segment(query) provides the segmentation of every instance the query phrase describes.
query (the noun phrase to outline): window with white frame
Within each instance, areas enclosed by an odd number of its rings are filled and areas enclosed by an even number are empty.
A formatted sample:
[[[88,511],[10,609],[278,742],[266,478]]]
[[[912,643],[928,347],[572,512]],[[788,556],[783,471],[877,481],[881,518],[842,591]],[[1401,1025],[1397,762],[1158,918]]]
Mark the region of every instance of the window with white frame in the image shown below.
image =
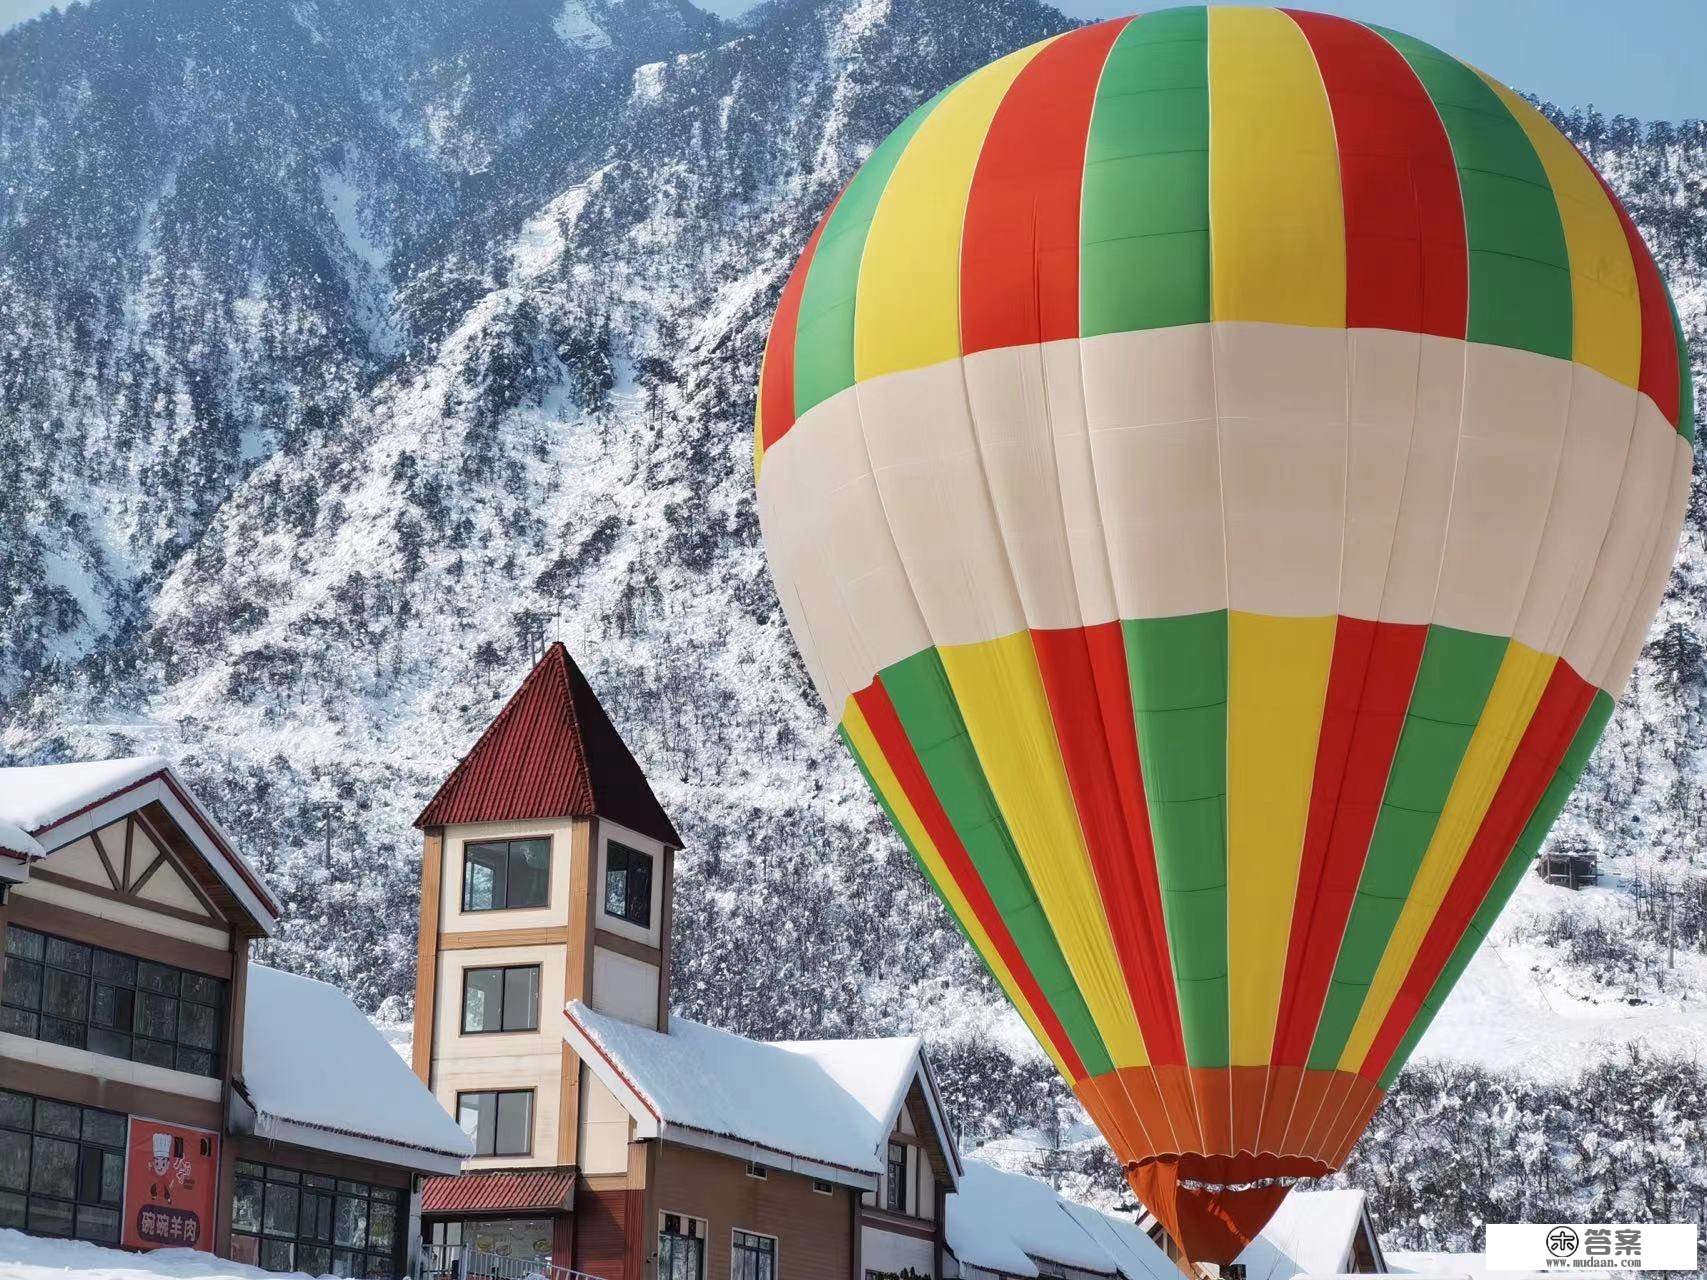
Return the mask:
[[[705,1273],[705,1254],[707,1227],[705,1220],[678,1213],[664,1212],[660,1214],[660,1227],[657,1272],[658,1280],[703,1280]]]
[[[777,1238],[735,1228],[732,1233],[731,1280],[777,1280]]]

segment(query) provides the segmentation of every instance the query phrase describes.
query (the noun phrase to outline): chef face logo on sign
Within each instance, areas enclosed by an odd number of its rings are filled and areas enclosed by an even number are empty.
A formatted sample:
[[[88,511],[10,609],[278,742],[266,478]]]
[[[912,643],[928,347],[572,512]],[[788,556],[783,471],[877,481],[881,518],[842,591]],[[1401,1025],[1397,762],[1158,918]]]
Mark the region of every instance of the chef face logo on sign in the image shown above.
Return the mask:
[[[132,1117],[130,1124],[125,1187],[124,1244],[131,1248],[179,1247],[211,1251],[213,1247],[213,1204],[218,1172],[218,1136],[211,1132]]]

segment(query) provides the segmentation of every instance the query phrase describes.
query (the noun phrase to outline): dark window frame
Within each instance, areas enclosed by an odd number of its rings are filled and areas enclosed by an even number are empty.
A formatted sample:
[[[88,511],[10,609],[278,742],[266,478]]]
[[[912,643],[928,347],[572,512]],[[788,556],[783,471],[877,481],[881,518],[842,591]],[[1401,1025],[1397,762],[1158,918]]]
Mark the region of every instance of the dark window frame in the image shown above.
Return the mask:
[[[492,1150],[482,1150],[478,1118],[473,1136],[476,1146],[474,1158],[532,1157],[537,1116],[535,1088],[500,1088],[457,1091],[455,1119],[461,1126],[464,1100],[489,1095],[494,1099],[492,1111]],[[527,1141],[525,1150],[497,1150],[497,1132],[500,1126],[499,1117],[502,1097],[521,1095],[527,1097],[526,1137]]]
[[[542,964],[535,963],[488,966],[471,966],[463,970],[463,980],[460,1035],[530,1034],[538,1032],[542,977]],[[498,1027],[473,1028],[469,1027],[469,976],[478,973],[497,973],[505,975],[513,971],[531,971],[535,974],[531,1012],[531,1021],[527,1026],[506,1026],[509,1001],[507,976],[499,979],[499,992]]]
[[[125,1060],[216,1079],[223,1076],[230,996],[229,979],[15,925],[5,931],[5,986],[0,995],[0,1029],[34,1039]],[[80,992],[81,1012],[49,1011],[51,987],[62,997]],[[211,1018],[211,1045],[185,1038],[191,1026],[205,1027]],[[18,989],[31,973],[34,978],[34,1000]],[[161,1034],[169,1013],[170,1033]],[[147,1026],[150,1015],[159,1021]]]
[[[709,1225],[708,1220],[687,1214],[664,1210],[659,1214],[659,1243],[657,1269],[658,1280],[676,1280],[674,1267],[676,1250],[680,1249],[692,1265],[692,1274],[687,1280],[703,1280],[706,1274]]]
[[[461,911],[466,914],[542,909],[550,906],[554,841],[550,834],[539,835],[463,841]],[[515,845],[543,844],[545,848],[544,874],[539,902],[510,903],[511,868]],[[503,875],[497,887],[503,900],[501,905],[473,906],[470,870],[475,852],[503,845],[504,866]]]
[[[652,894],[656,873],[656,856],[615,839],[606,840],[604,886],[601,909],[606,916],[648,931],[652,928]],[[618,876],[622,878],[623,886],[621,910],[612,910],[612,880]],[[637,878],[643,887],[643,892],[636,892]]]
[[[778,1280],[779,1268],[779,1240],[776,1236],[737,1227],[731,1229],[730,1280]],[[750,1263],[750,1270],[743,1270],[743,1263]]]
[[[902,1214],[907,1214],[907,1167],[906,1144],[891,1140],[887,1149],[884,1207],[886,1211]]]
[[[407,1194],[403,1188],[337,1178],[283,1166],[240,1160],[236,1164],[231,1193],[231,1252],[233,1259],[271,1270],[309,1270],[311,1274],[333,1274],[336,1267],[354,1263],[352,1271],[337,1273],[374,1277],[376,1262],[391,1277],[403,1277],[409,1232]],[[389,1246],[374,1241],[375,1205],[392,1210],[392,1238]],[[283,1230],[266,1217],[269,1205],[292,1203],[290,1230]],[[246,1186],[259,1188],[255,1217],[251,1219],[240,1198]],[[359,1243],[348,1234],[339,1239],[347,1224],[355,1223],[354,1208],[344,1209],[344,1204],[361,1207]],[[281,1262],[279,1266],[270,1265],[268,1259]]]
[[[121,1239],[128,1117],[123,1114],[15,1090],[0,1090],[0,1134],[26,1143],[21,1186],[0,1185],[0,1226],[14,1227],[39,1235],[78,1239],[115,1248]],[[38,1142],[73,1147],[70,1195],[37,1187],[35,1159]],[[65,1211],[72,1229],[61,1231],[43,1227],[35,1212],[38,1207]],[[119,1127],[117,1143],[90,1135],[89,1115]],[[110,1217],[111,1232],[96,1233],[84,1228],[84,1220],[99,1215]],[[108,1168],[116,1170],[117,1186],[111,1198],[106,1195]],[[57,1116],[61,1124],[50,1126],[49,1115]],[[88,1194],[91,1173],[95,1182],[93,1194]],[[27,1109],[27,1121],[16,1118]]]

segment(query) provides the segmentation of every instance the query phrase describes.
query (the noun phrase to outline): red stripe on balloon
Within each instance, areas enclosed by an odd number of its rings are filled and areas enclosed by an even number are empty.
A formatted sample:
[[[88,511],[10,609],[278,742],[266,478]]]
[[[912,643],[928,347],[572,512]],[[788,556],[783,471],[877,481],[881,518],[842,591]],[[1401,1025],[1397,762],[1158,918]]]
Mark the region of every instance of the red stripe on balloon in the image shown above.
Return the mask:
[[[835,210],[839,196],[825,212],[812,232],[786,283],[778,304],[766,345],[759,392],[760,402],[760,428],[763,447],[770,448],[795,422],[794,378],[797,322],[806,279],[822,232]]]
[[[1066,773],[1100,893],[1103,909],[1151,1062],[1160,1065],[1182,1065],[1186,1059],[1150,829],[1122,631],[1118,621],[1082,628],[1032,631],[1032,638]]]
[[[854,697],[878,745],[944,863],[1027,1000],[1074,1081],[1086,1076],[1084,1065],[1054,1010],[1026,963],[976,869],[935,794],[880,677]]]
[[[1369,1079],[1378,1081],[1500,872],[1561,763],[1597,692],[1562,660],[1555,664],[1551,677],[1463,861],[1358,1072]]]
[[[1680,381],[1679,354],[1664,282],[1647,246],[1624,205],[1591,163],[1591,168],[1620,220],[1630,252],[1637,279],[1641,330],[1641,341],[1638,390],[1650,397],[1668,422],[1677,427],[1680,411]]]
[[[1339,154],[1347,261],[1347,328],[1383,328],[1463,338],[1468,314],[1468,265],[1464,214],[1453,151],[1435,106],[1404,58],[1381,36],[1354,21],[1322,14],[1285,10],[1305,35],[1315,56],[1333,113]]]
[[[1301,1067],[1306,1063],[1379,812],[1427,637],[1426,625],[1369,621],[1341,616],[1338,620],[1294,906],[1273,1062]]]
[[[1080,313],[1080,206],[1086,145],[1101,71],[1112,45],[1131,18],[1080,28],[1048,44],[1018,75],[997,108],[985,138],[971,185],[961,247],[961,329],[963,353],[1078,336]]]

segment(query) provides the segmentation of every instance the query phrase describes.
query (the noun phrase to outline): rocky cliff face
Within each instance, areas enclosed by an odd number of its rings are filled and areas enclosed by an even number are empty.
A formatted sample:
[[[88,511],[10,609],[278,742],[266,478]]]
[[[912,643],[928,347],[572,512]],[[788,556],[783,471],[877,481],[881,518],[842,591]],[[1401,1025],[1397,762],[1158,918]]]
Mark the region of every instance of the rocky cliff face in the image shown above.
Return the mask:
[[[272,960],[343,983],[370,1009],[401,1013],[412,988],[417,809],[525,672],[536,636],[569,643],[687,838],[677,920],[681,1009],[751,1034],[804,1036],[929,1027],[971,1132],[1062,1131],[1047,1072],[893,837],[824,723],[763,570],[750,491],[751,394],[770,306],[812,221],[863,156],[918,101],[967,70],[1069,23],[1035,0],[775,0],[728,25],[679,0],[526,0],[498,7],[441,0],[98,0],[0,35],[0,451],[8,484],[0,525],[0,746],[20,761],[153,751],[175,757],[288,902]],[[1655,641],[1562,831],[1624,869],[1585,919],[1620,921],[1641,878],[1702,888],[1702,510]],[[1707,131],[1577,114],[1563,121],[1608,173],[1657,247],[1691,331],[1700,335]],[[1693,977],[1656,979],[1658,920],[1608,960],[1563,936],[1556,899],[1528,892],[1516,934],[1560,990],[1686,1001]]]

